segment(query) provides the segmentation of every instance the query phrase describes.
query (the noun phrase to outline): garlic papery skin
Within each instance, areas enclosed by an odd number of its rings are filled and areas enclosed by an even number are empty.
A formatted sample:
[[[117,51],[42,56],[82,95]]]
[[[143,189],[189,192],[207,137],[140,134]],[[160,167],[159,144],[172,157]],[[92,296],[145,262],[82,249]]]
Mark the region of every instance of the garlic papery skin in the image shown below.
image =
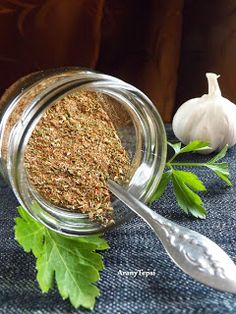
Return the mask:
[[[180,106],[173,118],[172,127],[175,135],[182,143],[187,144],[194,140],[207,141],[211,149],[200,151],[201,153],[206,154],[213,152],[213,151],[222,149],[227,143],[230,147],[236,144],[236,105],[222,96],[217,80],[219,76],[213,73],[205,73],[208,81],[208,94],[203,95],[202,97],[190,99]]]

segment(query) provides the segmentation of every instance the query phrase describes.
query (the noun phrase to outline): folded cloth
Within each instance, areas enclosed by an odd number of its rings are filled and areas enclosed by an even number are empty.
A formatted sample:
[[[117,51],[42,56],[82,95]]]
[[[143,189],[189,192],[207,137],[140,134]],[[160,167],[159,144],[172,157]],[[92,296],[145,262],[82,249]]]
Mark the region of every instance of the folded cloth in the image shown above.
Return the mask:
[[[133,218],[132,220],[105,235],[110,244],[110,249],[103,253],[106,267],[102,274],[98,285],[101,290],[101,295],[97,300],[95,308],[91,313],[98,314],[135,314],[139,313],[146,314],[177,313],[236,313],[236,295],[220,292],[202,285],[183,273],[168,257],[155,235],[147,225],[139,218]],[[63,301],[55,288],[47,294],[41,293],[36,280],[35,260],[32,255],[24,252],[14,239],[14,218],[18,215],[15,208],[18,204],[10,188],[0,179],[0,205],[1,209],[0,220],[1,231],[0,252],[0,314],[16,314],[41,313],[45,314],[82,313],[90,313],[80,309],[74,310],[68,301]],[[204,234],[221,246],[236,263],[236,187],[229,188],[210,171],[199,168],[193,171],[204,181],[208,192],[201,194],[208,212],[206,220],[195,219],[184,214],[177,205],[170,186],[162,198],[151,207],[169,219]],[[236,148],[231,148],[224,159],[229,163],[232,176],[232,181],[236,186]],[[185,160],[198,161],[205,160],[209,157],[194,154],[185,155]],[[173,139],[171,128],[167,126],[168,139]]]

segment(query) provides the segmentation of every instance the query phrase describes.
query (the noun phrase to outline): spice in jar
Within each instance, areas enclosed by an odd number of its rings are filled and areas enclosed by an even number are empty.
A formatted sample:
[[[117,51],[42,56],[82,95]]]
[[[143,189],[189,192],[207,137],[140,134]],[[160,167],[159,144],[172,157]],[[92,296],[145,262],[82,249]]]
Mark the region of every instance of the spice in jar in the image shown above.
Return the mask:
[[[130,168],[130,161],[128,155],[121,142],[114,124],[107,108],[107,104],[100,93],[85,91],[81,91],[64,97],[59,100],[48,109],[35,128],[29,140],[25,155],[25,164],[29,181],[36,191],[45,199],[58,207],[75,212],[87,213],[91,219],[106,225],[112,222],[113,211],[109,192],[105,182],[109,178],[119,183],[124,183],[128,179]]]

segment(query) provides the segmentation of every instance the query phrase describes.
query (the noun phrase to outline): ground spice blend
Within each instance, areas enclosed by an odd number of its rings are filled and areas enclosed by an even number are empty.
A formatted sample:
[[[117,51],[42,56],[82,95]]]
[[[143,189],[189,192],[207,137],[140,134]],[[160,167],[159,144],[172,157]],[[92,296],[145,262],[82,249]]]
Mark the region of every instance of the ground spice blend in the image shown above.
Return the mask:
[[[109,178],[119,183],[126,181],[129,175],[130,167],[130,161],[127,153],[120,140],[111,118],[105,109],[102,95],[98,93],[86,91],[82,91],[69,95],[58,101],[46,112],[35,128],[28,143],[25,155],[25,164],[29,180],[37,192],[44,198],[51,203],[59,207],[76,212],[87,213],[90,218],[106,225],[112,222],[112,210],[110,196],[109,192],[106,186],[106,180]]]

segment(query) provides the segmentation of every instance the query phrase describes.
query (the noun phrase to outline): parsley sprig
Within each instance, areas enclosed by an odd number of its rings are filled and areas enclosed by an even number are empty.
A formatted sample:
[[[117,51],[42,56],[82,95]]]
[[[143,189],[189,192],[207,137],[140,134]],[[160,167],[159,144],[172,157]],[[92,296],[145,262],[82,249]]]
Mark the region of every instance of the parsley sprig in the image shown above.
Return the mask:
[[[217,162],[224,157],[227,151],[227,145],[215,156],[207,162],[203,163],[177,162],[176,159],[181,154],[192,152],[198,152],[210,148],[207,142],[199,141],[193,141],[186,146],[182,147],[181,143],[172,144],[168,142],[168,144],[174,151],[173,155],[166,163],[166,167],[167,169],[162,176],[161,180],[157,189],[149,201],[151,203],[160,198],[164,193],[169,183],[172,182],[173,186],[173,190],[178,204],[183,211],[188,214],[189,213],[198,218],[206,218],[206,210],[203,205],[202,199],[196,192],[206,191],[206,187],[196,174],[188,171],[176,170],[175,167],[205,167],[211,170],[222,180],[228,185],[232,186],[230,179],[229,168],[227,162]]]
[[[96,297],[100,294],[99,289],[94,285],[99,279],[99,273],[104,267],[102,256],[97,251],[104,250],[109,247],[107,242],[98,235],[79,237],[70,237],[59,234],[46,228],[45,226],[31,218],[22,207],[18,207],[19,217],[16,218],[15,231],[15,237],[18,242],[26,252],[32,252],[36,258],[37,280],[42,292],[47,292],[54,286],[54,280],[63,299],[69,299],[72,305],[76,308],[80,306],[91,310],[94,306]]]

